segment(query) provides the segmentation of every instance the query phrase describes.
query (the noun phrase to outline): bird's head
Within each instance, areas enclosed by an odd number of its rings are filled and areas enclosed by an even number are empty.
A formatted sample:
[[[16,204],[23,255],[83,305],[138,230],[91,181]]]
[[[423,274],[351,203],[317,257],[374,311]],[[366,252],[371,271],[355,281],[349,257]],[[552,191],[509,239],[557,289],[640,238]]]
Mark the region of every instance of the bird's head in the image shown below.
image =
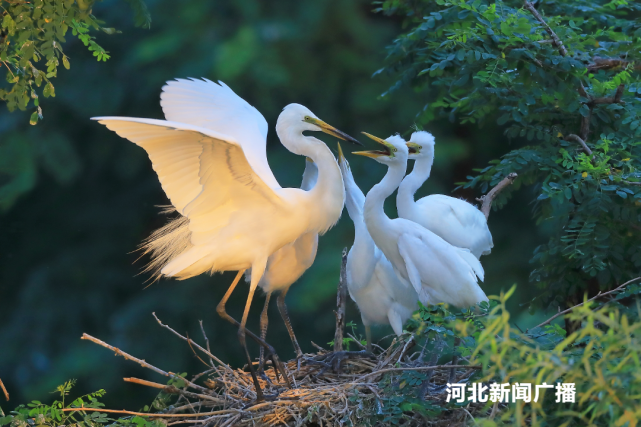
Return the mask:
[[[326,123],[321,120],[305,106],[298,104],[288,104],[283,110],[278,119],[277,126],[277,131],[288,129],[295,132],[314,131],[319,132],[323,132],[343,140],[354,143],[358,145],[362,145],[359,141],[349,135]]]
[[[358,155],[372,158],[379,162],[387,165],[400,162],[406,162],[408,157],[408,148],[404,139],[398,135],[391,136],[384,140],[370,134],[363,132],[366,136],[380,144],[383,147],[378,150],[374,150],[354,152],[352,153]]]
[[[410,140],[407,144],[409,151],[409,159],[417,159],[425,157],[433,157],[434,153],[434,149],[435,141],[434,136],[428,132],[424,131],[419,131],[413,133]]]

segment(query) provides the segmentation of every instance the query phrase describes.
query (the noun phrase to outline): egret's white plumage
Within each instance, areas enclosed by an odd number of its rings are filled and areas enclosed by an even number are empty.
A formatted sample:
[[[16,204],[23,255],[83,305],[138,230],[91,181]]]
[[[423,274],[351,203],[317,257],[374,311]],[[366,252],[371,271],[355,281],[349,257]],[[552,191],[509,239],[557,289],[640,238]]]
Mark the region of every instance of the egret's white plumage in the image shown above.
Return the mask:
[[[469,250],[453,246],[431,231],[412,221],[403,218],[391,219],[385,214],[383,207],[385,199],[391,195],[401,182],[405,174],[409,150],[402,139],[393,137],[385,141],[372,137],[386,147],[386,151],[370,151],[354,153],[370,157],[388,166],[388,171],[382,181],[374,186],[367,195],[364,206],[364,218],[369,233],[378,247],[392,264],[398,276],[412,285],[423,303],[438,303],[443,302],[459,307],[468,307],[488,299],[477,283],[477,276],[483,281],[483,269],[480,263]]]
[[[412,172],[405,177],[399,187],[397,197],[397,207],[399,217],[416,222],[441,237],[452,245],[470,250],[477,258],[490,253],[493,246],[492,236],[489,230],[485,216],[477,207],[463,200],[452,197],[437,194],[424,197],[417,201],[414,200],[414,194],[429,177],[434,159],[434,138],[430,133],[422,131],[412,133],[409,144],[410,150],[409,159],[415,160]]]
[[[239,337],[247,355],[258,395],[262,397],[245,344],[245,325],[254,292],[263,276],[270,257],[282,248],[300,240],[307,247],[314,245],[313,235],[322,234],[334,225],[340,216],[344,202],[344,191],[340,169],[335,158],[325,143],[311,136],[302,135],[304,131],[321,131],[353,142],[357,141],[323,122],[304,106],[297,104],[286,105],[278,119],[276,129],[281,142],[290,152],[311,158],[318,169],[315,185],[308,191],[296,188],[282,188],[273,176],[266,159],[267,124],[263,116],[224,84],[195,80],[176,80],[163,88],[162,105],[167,120],[159,120],[121,117],[100,117],[95,119],[117,133],[144,148],[147,152],[165,193],[181,216],[151,236],[143,245],[152,256],[151,267],[161,275],[181,280],[207,272],[240,271],[218,307],[219,314],[231,322],[235,322],[224,310],[225,302],[237,284],[242,271],[251,268],[250,290],[239,331]],[[281,287],[292,285],[281,280]],[[265,342],[250,334],[264,346]]]
[[[347,256],[346,275],[348,291],[360,310],[362,320],[367,332],[368,344],[370,344],[369,326],[376,324],[390,324],[397,335],[401,335],[403,325],[406,321],[418,307],[418,295],[412,286],[398,278],[393,267],[382,252],[377,248],[368,231],[363,218],[363,208],[366,197],[354,181],[349,164],[339,151],[339,160],[346,192],[346,205],[348,213],[354,224],[355,232],[354,243]]]

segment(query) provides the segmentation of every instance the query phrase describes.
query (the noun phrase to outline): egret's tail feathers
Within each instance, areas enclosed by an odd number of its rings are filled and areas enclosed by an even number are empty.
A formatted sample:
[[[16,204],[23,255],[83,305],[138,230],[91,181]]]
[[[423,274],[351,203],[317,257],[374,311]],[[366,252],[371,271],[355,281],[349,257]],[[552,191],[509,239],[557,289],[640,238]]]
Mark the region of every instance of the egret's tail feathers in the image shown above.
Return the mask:
[[[192,248],[191,239],[191,232],[189,229],[189,218],[179,215],[177,218],[173,219],[161,228],[155,231],[147,238],[143,242],[139,248],[143,255],[149,254],[152,260],[143,268],[143,273],[151,272],[153,281],[160,279],[165,274],[161,271],[177,257]],[[169,214],[175,212],[174,206],[163,206],[162,213]]]
[[[473,269],[475,273],[482,282],[484,279],[484,270],[479,260],[467,249],[457,248],[457,251],[460,257]]]

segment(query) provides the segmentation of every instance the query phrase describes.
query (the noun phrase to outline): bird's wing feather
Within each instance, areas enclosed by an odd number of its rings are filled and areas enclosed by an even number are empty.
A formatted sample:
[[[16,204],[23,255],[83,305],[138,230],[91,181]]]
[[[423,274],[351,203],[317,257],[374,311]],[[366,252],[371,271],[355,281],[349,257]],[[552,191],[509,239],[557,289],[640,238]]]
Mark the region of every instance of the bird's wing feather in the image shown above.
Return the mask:
[[[473,269],[475,273],[482,282],[484,279],[484,270],[480,262],[468,249],[460,248],[456,248],[458,255]]]
[[[189,227],[192,233],[191,241],[195,245],[202,243],[217,230],[233,222],[236,212],[259,211],[267,205],[273,208],[284,207],[284,202],[253,170],[245,156],[243,148],[232,139],[207,129],[185,124],[159,120],[112,117],[95,118],[121,136],[130,140],[146,150],[157,173],[163,189],[172,203],[181,214],[190,218]]]
[[[400,236],[397,243],[401,257],[402,257],[406,268],[409,280],[418,295],[422,293],[422,282],[420,273],[413,261],[411,255],[412,247],[416,247],[416,243],[421,243],[420,240],[404,234]]]
[[[216,83],[208,80],[188,79],[178,79],[166,82],[161,95],[161,105],[167,120],[180,123],[184,123],[212,130],[230,137],[243,147],[248,161],[255,173],[269,186],[273,188],[281,188],[268,165],[266,155],[266,139],[268,131],[268,126],[264,117],[258,110],[236,94],[226,85],[221,82]]]

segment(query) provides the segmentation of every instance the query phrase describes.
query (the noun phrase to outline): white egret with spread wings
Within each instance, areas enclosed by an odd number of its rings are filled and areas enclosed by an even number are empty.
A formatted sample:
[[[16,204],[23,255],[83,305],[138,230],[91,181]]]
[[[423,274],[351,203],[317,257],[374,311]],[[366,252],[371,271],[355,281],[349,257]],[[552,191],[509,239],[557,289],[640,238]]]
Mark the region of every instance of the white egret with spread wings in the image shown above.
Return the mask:
[[[245,340],[246,333],[270,352],[288,383],[288,379],[271,346],[244,328],[254,293],[265,271],[270,256],[310,232],[323,234],[338,221],[344,204],[344,188],[337,161],[325,143],[313,137],[303,135],[303,131],[320,131],[358,144],[355,139],[320,120],[307,107],[297,104],[287,105],[277,120],[276,130],[282,144],[291,152],[311,158],[318,168],[317,182],[310,191],[294,188],[281,188],[274,176],[266,160],[267,123],[259,112],[224,84],[195,80],[179,80],[165,85],[161,103],[167,120],[120,117],[99,117],[94,119],[145,149],[159,178],[162,187],[180,217],[152,235],[144,245],[153,257],[150,266],[159,275],[183,280],[206,272],[239,271],[236,277],[217,308],[218,314],[239,327],[238,337],[247,357],[257,394],[257,401],[264,398],[254,371]],[[225,304],[244,272],[251,267],[251,284],[240,324],[225,312]]]

